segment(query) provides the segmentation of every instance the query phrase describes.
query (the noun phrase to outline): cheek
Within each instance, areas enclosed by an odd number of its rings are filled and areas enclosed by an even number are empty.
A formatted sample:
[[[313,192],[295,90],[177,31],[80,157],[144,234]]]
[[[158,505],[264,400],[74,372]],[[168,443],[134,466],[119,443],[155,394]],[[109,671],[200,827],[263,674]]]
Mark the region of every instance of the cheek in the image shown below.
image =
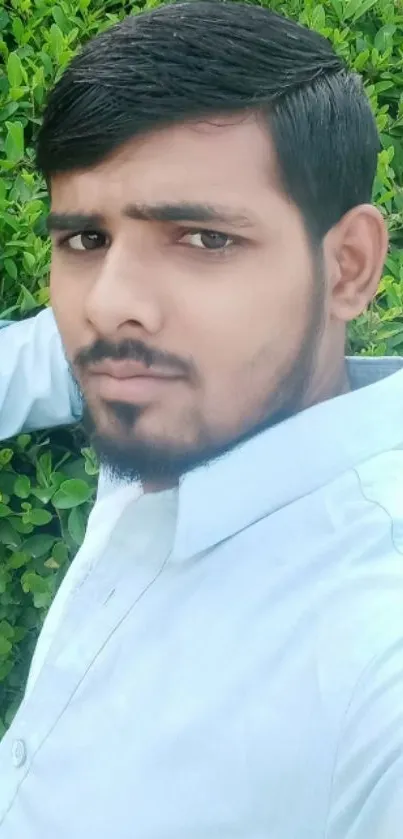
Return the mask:
[[[255,265],[240,281],[234,276],[225,287],[210,288],[210,294],[199,300],[192,321],[193,328],[187,335],[203,381],[200,393],[202,401],[202,411],[207,423],[237,430],[241,426],[259,417],[260,410],[270,396],[275,394],[297,363],[310,322],[311,285],[309,268],[302,264],[301,271],[272,266]]]
[[[273,269],[259,272],[251,269],[240,283],[235,277],[224,287],[211,288],[203,300],[199,299],[193,317],[193,329],[188,333],[190,345],[199,358],[204,378],[224,384],[225,380],[231,388],[241,375],[251,376],[258,373],[259,359],[263,356],[266,365],[268,355],[273,369],[282,368],[298,351],[305,334],[309,317],[310,290],[309,275],[288,276]]]
[[[84,284],[79,283],[71,276],[66,276],[66,272],[60,269],[57,262],[53,262],[51,267],[50,282],[50,295],[51,303],[63,342],[69,358],[78,347],[83,345],[84,301]]]

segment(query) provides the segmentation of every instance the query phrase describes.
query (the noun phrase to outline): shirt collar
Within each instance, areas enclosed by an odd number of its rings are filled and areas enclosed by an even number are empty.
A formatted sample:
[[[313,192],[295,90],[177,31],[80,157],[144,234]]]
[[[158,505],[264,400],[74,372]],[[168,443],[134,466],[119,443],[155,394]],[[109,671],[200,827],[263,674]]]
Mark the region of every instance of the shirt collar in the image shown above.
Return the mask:
[[[350,392],[314,406],[249,440],[221,458],[184,476],[180,482],[178,516],[174,553],[179,558],[185,558],[207,550],[264,517],[325,485],[350,468],[380,453],[403,445],[403,358],[389,357],[377,358],[356,357],[346,359],[352,388]]]

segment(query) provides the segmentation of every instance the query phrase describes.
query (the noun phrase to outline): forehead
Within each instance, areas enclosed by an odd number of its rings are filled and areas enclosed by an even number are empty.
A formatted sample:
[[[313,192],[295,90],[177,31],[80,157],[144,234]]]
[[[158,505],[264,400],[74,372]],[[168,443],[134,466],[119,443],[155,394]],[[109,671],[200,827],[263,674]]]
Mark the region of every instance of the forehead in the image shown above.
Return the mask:
[[[172,202],[206,203],[224,205],[236,211],[240,206],[248,209],[257,222],[268,214],[290,212],[290,203],[281,188],[275,152],[268,132],[255,118],[234,116],[207,122],[196,122],[169,127],[129,141],[106,160],[90,169],[76,171],[58,175],[52,180],[52,210],[98,212],[109,216],[121,213],[122,208],[131,202],[148,205]]]

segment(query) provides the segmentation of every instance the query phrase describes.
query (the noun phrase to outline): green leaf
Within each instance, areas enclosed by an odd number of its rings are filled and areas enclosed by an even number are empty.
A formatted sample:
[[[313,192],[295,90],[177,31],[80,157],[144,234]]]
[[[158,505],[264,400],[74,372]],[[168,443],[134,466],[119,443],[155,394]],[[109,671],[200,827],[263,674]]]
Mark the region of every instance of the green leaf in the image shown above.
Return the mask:
[[[54,559],[59,566],[65,564],[68,559],[69,553],[68,549],[65,543],[58,541],[54,546],[52,551],[52,555]]]
[[[2,503],[0,503],[0,518],[7,518],[11,513],[12,515],[12,510],[6,505]]]
[[[2,519],[0,522],[0,543],[1,543],[10,547],[15,548],[19,547],[21,544],[21,537],[11,525],[7,519]]]
[[[372,8],[380,1],[378,0],[362,0],[357,9],[352,20],[356,22],[368,12]]]
[[[71,26],[71,23],[67,19],[63,10],[60,6],[54,6],[52,9],[52,15],[56,24],[63,33],[68,33]]]
[[[7,258],[5,259],[4,260],[4,267],[8,275],[14,280],[16,280],[18,276],[18,269],[16,264],[13,259]]]
[[[90,476],[96,476],[99,472],[99,466],[97,458],[95,453],[93,449],[88,447],[84,447],[81,451],[85,459],[85,472]]]
[[[24,591],[26,593],[30,592],[40,594],[47,593],[49,585],[46,579],[42,577],[34,571],[28,571],[23,574],[21,580],[21,584]]]
[[[4,122],[9,119],[9,117],[13,115],[19,108],[18,102],[12,101],[14,102],[9,102],[0,109],[0,122]]]
[[[33,530],[33,525],[28,522],[23,520],[23,519],[16,516],[9,517],[9,522],[16,531],[21,534],[25,535],[29,535]]]
[[[31,483],[29,478],[25,475],[21,475],[16,478],[13,490],[15,495],[21,499],[29,497],[31,489]]]
[[[6,120],[7,135],[5,141],[5,152],[10,162],[17,163],[24,157],[24,129],[22,123],[18,121],[11,122]]]
[[[53,597],[53,591],[45,591],[43,592],[37,592],[33,593],[33,599],[34,605],[36,609],[43,609],[43,608],[47,609],[50,605],[52,601]]]
[[[63,482],[58,490],[52,498],[52,502],[55,507],[61,509],[70,509],[78,506],[88,501],[91,496],[92,491],[91,488],[85,481],[77,479],[72,479]]]
[[[22,434],[18,436],[16,442],[19,449],[25,450],[30,443],[31,441],[31,436],[28,434]]]
[[[35,298],[29,290],[22,284],[20,286],[20,309],[22,313],[27,313],[37,308],[37,304]]]
[[[9,640],[4,637],[0,635],[0,656],[3,657],[8,656],[12,649],[12,644]]]
[[[50,29],[49,36],[49,40],[52,50],[54,57],[60,58],[65,46],[63,34],[57,24],[53,24]]]
[[[50,302],[50,292],[48,288],[40,288],[35,294],[35,298],[38,305],[42,307],[47,306]]]
[[[319,31],[323,30],[326,24],[326,19],[324,6],[321,3],[315,6],[312,12],[311,24],[312,28],[317,29],[315,30]]]
[[[87,517],[79,506],[73,509],[72,509],[69,515],[68,522],[68,530],[70,535],[77,546],[81,545],[85,536]]]
[[[4,212],[2,215],[2,222],[16,232],[19,232],[19,225],[17,219],[10,213]]]
[[[10,20],[9,16],[5,10],[6,9],[0,9],[0,31],[2,31],[6,29],[8,25]]]
[[[35,268],[36,264],[36,258],[34,254],[28,251],[26,251],[23,255],[23,264],[27,271],[30,272]]]
[[[21,552],[15,551],[17,552],[12,553],[7,563],[9,568],[17,569],[22,567],[28,563],[31,559],[30,555],[25,552]]]
[[[14,643],[18,643],[26,637],[27,633],[27,631],[25,627],[19,626],[14,626],[13,629],[13,637]]]
[[[29,630],[35,629],[38,621],[38,618],[34,608],[32,606],[28,605],[24,611],[22,616],[21,621],[24,627],[25,627]]]
[[[29,519],[32,524],[37,526],[41,526],[49,524],[52,520],[53,516],[50,512],[44,509],[32,509],[29,514]]]
[[[0,568],[0,594],[4,594],[6,591],[7,587],[9,584],[11,578],[9,573],[7,572],[5,568]]]
[[[343,17],[343,7],[342,0],[330,0],[332,6],[337,16],[339,21],[342,21]]]
[[[18,101],[23,98],[26,92],[25,88],[23,87],[20,87],[16,88],[10,88],[9,95],[12,100],[17,101]],[[25,107],[22,104],[21,108]]]
[[[49,502],[53,495],[55,491],[55,489],[51,487],[48,488],[36,487],[32,489],[32,495],[33,495],[45,504]]]
[[[359,53],[356,58],[354,62],[354,67],[358,72],[362,71],[366,64],[368,63],[370,55],[370,51],[367,49]]]
[[[42,486],[49,487],[51,482],[52,470],[52,455],[50,451],[45,452],[47,453],[42,454],[39,458],[37,465],[37,476],[38,482]]]
[[[22,548],[23,552],[28,554],[34,558],[39,558],[49,553],[49,555],[56,540],[56,538],[46,534],[41,535],[35,535],[24,541]]]
[[[34,95],[36,102],[41,106],[43,102],[45,97],[45,90],[43,86],[38,84],[34,88]]]
[[[376,35],[374,41],[374,45],[376,49],[380,52],[384,52],[389,46],[392,46],[393,37],[395,34],[397,27],[393,24],[387,24],[381,28]]]
[[[10,86],[17,88],[22,84],[24,75],[21,61],[17,52],[10,52],[7,62],[7,76]]]
[[[13,450],[11,449],[0,449],[0,466],[7,466],[8,462],[9,464],[12,459],[13,455]]]
[[[44,566],[53,570],[58,569],[60,566],[58,562],[52,556],[47,560],[44,562]]]
[[[3,469],[0,473],[0,492],[2,495],[4,501],[4,495],[11,496],[14,491],[14,486],[15,476],[13,472],[3,471]]]
[[[0,622],[0,636],[2,636],[8,639],[14,638],[14,630],[10,623],[7,621],[3,620],[1,621]]]
[[[23,24],[20,18],[16,17],[13,22],[12,29],[14,37],[19,44],[23,43],[25,31]]]
[[[356,21],[370,9],[379,1],[377,0],[345,0],[343,7],[343,20],[346,21],[352,19]]]

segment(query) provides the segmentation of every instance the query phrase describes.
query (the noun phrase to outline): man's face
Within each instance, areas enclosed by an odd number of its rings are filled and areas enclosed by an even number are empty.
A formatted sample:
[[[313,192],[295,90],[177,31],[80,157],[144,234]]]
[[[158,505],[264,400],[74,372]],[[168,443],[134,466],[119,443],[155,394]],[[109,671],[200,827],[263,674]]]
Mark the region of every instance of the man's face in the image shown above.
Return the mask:
[[[142,477],[144,481],[175,476],[232,446],[235,442],[299,410],[305,404],[312,376],[324,309],[325,282],[308,242],[299,212],[281,191],[276,172],[277,166],[266,131],[252,118],[171,127],[132,141],[94,169],[58,175],[52,180],[52,214],[91,217],[87,221],[54,219],[51,283],[52,303],[67,353],[84,395],[99,450],[119,472]]]

